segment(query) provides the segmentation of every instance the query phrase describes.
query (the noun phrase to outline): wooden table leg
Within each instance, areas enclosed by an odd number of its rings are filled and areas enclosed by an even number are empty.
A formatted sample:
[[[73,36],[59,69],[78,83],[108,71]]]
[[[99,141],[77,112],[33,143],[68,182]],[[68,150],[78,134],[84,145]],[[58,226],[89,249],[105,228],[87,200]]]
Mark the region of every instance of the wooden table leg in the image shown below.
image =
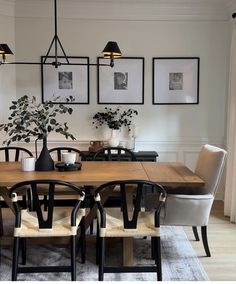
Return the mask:
[[[123,238],[123,265],[126,266],[133,266],[133,238],[131,237],[126,237],[128,238]],[[126,196],[127,200],[128,210],[132,215],[133,213],[133,194],[134,190],[132,186],[130,186],[128,187],[127,188]]]
[[[123,238],[123,265],[126,266],[132,266],[133,264],[133,238],[131,237],[126,237],[128,238]]]

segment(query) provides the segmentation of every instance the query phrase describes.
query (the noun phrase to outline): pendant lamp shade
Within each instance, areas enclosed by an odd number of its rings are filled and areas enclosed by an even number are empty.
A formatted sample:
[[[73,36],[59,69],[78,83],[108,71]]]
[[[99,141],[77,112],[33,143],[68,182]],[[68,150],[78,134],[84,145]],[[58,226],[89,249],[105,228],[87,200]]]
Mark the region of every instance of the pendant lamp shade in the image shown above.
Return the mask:
[[[103,51],[104,58],[109,58],[114,57],[112,58],[117,58],[121,57],[122,54],[117,43],[118,42],[110,41],[109,41],[105,47]]]
[[[6,55],[13,55],[13,53],[7,44],[0,44],[0,54],[1,53],[5,54]],[[4,51],[2,52],[1,51],[2,49]]]

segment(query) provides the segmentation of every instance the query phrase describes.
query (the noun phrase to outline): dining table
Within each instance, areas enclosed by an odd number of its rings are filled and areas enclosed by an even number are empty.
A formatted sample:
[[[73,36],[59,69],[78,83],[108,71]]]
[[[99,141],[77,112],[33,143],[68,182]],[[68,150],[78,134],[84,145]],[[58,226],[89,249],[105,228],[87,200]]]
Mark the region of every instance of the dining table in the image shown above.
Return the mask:
[[[139,161],[135,162],[121,161],[83,161],[82,164],[81,170],[73,171],[60,171],[56,170],[52,171],[37,171],[25,172],[21,170],[21,164],[18,162],[0,162],[0,194],[11,209],[12,207],[11,200],[8,195],[8,188],[17,183],[23,181],[39,179],[53,179],[67,181],[79,186],[95,186],[95,187],[107,182],[117,180],[149,180],[165,186],[195,186],[199,187],[204,185],[204,181],[187,167],[181,163],[175,162],[143,162]],[[133,238],[124,238],[123,245],[123,265],[132,265],[133,261]],[[86,218],[86,227],[88,228],[96,214],[96,208],[94,207]]]

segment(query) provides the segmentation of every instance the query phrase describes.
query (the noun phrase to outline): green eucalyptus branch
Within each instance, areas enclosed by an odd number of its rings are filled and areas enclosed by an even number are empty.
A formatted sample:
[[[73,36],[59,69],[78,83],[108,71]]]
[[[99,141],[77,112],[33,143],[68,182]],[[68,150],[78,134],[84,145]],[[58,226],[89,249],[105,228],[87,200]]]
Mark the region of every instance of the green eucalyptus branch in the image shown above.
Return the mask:
[[[62,115],[67,113],[72,115],[73,109],[62,104],[63,103],[55,104],[61,97],[56,97],[51,100],[44,103],[37,103],[35,97],[30,98],[26,95],[13,102],[9,109],[12,111],[8,119],[11,121],[5,124],[0,124],[0,131],[4,130],[9,137],[9,138],[2,143],[5,144],[10,145],[10,143],[18,141],[30,142],[32,137],[36,139],[42,139],[48,136],[49,133],[54,131],[63,135],[68,139],[69,138],[75,141],[75,137],[68,131],[67,123],[61,123],[57,122],[56,117],[58,114]],[[73,102],[74,98],[70,96],[66,99],[66,103]]]

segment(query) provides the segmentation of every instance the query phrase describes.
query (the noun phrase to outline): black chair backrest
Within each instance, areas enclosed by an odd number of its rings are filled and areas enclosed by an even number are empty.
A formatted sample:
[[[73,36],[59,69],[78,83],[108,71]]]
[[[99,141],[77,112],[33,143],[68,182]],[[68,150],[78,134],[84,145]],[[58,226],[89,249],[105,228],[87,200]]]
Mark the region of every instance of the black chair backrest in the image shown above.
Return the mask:
[[[82,161],[85,161],[86,159],[86,158],[85,154],[78,149],[77,148],[67,147],[54,147],[56,148],[51,148],[49,151],[50,153],[55,152],[57,153],[57,161],[61,161],[62,159],[62,152],[74,152],[79,154],[81,158]]]
[[[126,148],[120,147],[104,147],[96,152],[93,157],[93,160],[96,161],[135,161],[137,160],[133,152],[130,150]]]
[[[0,152],[4,152],[5,158],[5,162],[14,161],[18,162],[22,154],[27,154],[27,156],[33,157],[33,155],[28,149],[20,147],[16,147],[10,146],[12,147],[2,147],[0,148]],[[11,159],[11,152],[14,156],[14,159]]]
[[[159,217],[161,208],[166,198],[166,192],[164,188],[160,185],[149,181],[143,180],[125,180],[123,181],[115,181],[109,182],[98,187],[95,192],[95,200],[97,195],[106,190],[110,191],[117,186],[121,187],[120,188],[121,210],[123,214],[123,224],[125,229],[135,229],[137,226],[138,215],[141,210],[141,201],[144,195],[145,195],[145,191],[149,188],[151,188],[153,192],[158,193],[158,198],[156,202],[155,210],[156,208],[155,219],[155,225],[158,226],[160,225]],[[127,193],[130,189],[132,191],[131,196],[133,196],[133,199],[130,205],[127,203],[131,202],[127,200]],[[130,216],[130,211],[131,213],[131,219]]]
[[[31,181],[26,181],[18,183],[11,187],[8,195],[12,198],[19,188],[24,187],[28,187],[28,198],[32,198],[30,199],[27,205],[33,205],[33,211],[36,211],[37,216],[40,229],[47,229],[52,228],[53,217],[54,205],[54,200],[55,194],[57,187],[63,186],[63,188],[68,188],[68,190],[74,190],[78,194],[78,200],[72,212],[71,219],[71,225],[76,226],[76,214],[78,210],[81,205],[81,201],[79,198],[84,196],[84,192],[78,187],[68,182],[57,180],[29,180]],[[14,207],[16,215],[16,225],[20,226],[20,210],[19,206],[17,202],[13,202]],[[43,211],[42,203],[46,200],[41,200],[40,197],[42,194],[47,197],[47,212]],[[46,220],[43,216],[47,215]],[[43,193],[41,192],[43,187]]]

